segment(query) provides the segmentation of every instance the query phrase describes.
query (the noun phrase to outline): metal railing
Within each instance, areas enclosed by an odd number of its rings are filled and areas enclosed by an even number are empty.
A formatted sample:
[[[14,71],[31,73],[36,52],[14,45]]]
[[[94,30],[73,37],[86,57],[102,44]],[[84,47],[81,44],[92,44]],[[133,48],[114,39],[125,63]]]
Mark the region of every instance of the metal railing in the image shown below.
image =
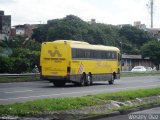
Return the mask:
[[[12,76],[34,76],[35,75],[40,76],[40,73],[27,73],[15,74],[10,74],[6,73],[4,74],[0,74],[0,77],[7,76],[5,77]]]
[[[4,76],[9,77],[9,76],[13,77],[13,76],[17,77],[20,76],[18,77],[23,76],[36,76],[34,75],[39,76],[40,76],[40,73],[28,73],[14,74],[10,74],[6,73],[4,74],[0,74],[0,77],[6,77]],[[152,71],[138,72],[124,71],[122,71],[121,74],[133,74],[138,73],[136,74],[141,73],[160,73],[160,71]]]
[[[140,71],[135,72],[129,71],[122,71],[121,74],[133,74],[138,73],[136,74],[143,73],[147,73],[145,74],[150,73],[160,73],[160,71],[144,71],[140,72]]]
[[[15,82],[24,82],[35,81],[40,80],[40,73],[25,73],[21,74],[0,74],[0,83]]]

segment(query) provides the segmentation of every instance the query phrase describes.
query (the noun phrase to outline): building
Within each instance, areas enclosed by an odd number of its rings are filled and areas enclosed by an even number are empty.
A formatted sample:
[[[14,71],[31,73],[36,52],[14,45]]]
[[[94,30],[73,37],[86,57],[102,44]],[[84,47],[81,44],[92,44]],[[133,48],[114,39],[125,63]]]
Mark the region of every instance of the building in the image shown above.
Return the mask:
[[[39,25],[40,24],[31,24],[33,25],[27,24],[23,24],[25,25],[17,25],[13,27],[15,28],[12,28],[12,30],[15,34],[16,35],[27,37],[31,37],[33,33],[33,29],[37,28]],[[13,33],[12,35],[14,35]]]
[[[159,42],[160,40],[160,28],[148,28],[147,31],[152,34],[152,36],[158,39]]]
[[[152,68],[155,67],[155,66],[152,61],[148,58],[143,58],[142,55],[130,55],[122,54],[122,71],[129,71],[135,66],[139,66],[152,67]]]
[[[133,26],[137,27],[138,28],[146,31],[146,27],[147,28],[145,24],[141,24],[141,21],[135,21]]]
[[[130,24],[120,24],[115,26],[117,26],[117,27],[121,29],[122,27],[127,26],[133,26]]]
[[[96,24],[96,19],[92,19],[89,21],[87,21],[87,23],[92,24]]]
[[[147,28],[145,24],[141,24],[141,21],[135,21],[134,24],[134,26],[140,29],[144,30],[148,32],[154,37],[158,39],[159,42],[160,40],[160,28]]]
[[[4,40],[5,38],[9,38],[9,37],[11,30],[11,15],[4,15],[4,11],[0,11],[0,40]]]
[[[25,25],[16,25],[15,28],[16,32],[15,30],[16,34],[17,35],[29,37],[31,37],[31,36],[33,33],[32,26],[28,24],[23,24]]]
[[[90,19],[92,20],[88,21],[89,24],[96,24],[96,19]]]
[[[11,29],[10,39],[11,38],[12,38],[16,36],[16,30],[13,26]]]

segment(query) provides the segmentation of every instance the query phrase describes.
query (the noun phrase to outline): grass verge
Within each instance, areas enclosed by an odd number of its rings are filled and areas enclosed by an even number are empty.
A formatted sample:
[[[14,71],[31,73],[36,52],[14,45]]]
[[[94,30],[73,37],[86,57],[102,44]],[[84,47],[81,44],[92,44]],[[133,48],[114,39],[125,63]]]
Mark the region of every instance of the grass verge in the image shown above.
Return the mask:
[[[15,82],[21,82],[34,81],[40,80],[40,77],[38,76],[32,75],[34,76],[2,76],[4,77],[0,76],[0,83],[4,83]]]
[[[61,98],[45,99],[38,100],[22,103],[18,103],[7,105],[0,105],[0,116],[10,115],[19,116],[23,116],[40,114],[50,112],[56,111],[63,110],[75,109],[89,106],[104,105],[102,104],[110,103],[111,100],[122,101],[131,100],[136,98],[140,98],[158,95],[160,95],[160,88],[151,88],[153,89],[148,89],[134,90],[124,91],[109,93],[100,94],[94,95],[90,95],[82,97]]]
[[[128,77],[141,76],[160,76],[160,72],[141,72],[137,73],[139,72],[135,73],[129,72],[131,73],[121,73],[121,77]]]

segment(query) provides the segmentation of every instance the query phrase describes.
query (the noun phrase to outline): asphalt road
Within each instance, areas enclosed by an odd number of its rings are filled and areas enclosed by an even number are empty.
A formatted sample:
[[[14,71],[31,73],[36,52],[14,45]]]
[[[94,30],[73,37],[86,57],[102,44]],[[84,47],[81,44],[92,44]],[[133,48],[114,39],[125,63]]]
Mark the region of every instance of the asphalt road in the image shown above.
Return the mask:
[[[140,89],[147,88],[160,87],[160,76],[147,76],[143,77],[124,77],[119,80],[115,80],[115,84],[113,85],[109,85],[108,82],[100,82],[96,83],[92,86],[80,87],[75,87],[74,85],[70,84],[68,84],[64,87],[54,87],[52,83],[50,83],[47,81],[26,82],[10,83],[0,83],[0,104],[8,104],[18,102],[22,102],[27,101],[44,98],[48,98],[65,97],[71,97],[88,95],[106,92],[110,92],[126,90],[133,89]]]
[[[160,107],[155,107],[157,108],[154,108],[146,110],[135,112],[125,115],[121,115],[117,116],[104,118],[100,119],[96,119],[99,120],[160,120]]]

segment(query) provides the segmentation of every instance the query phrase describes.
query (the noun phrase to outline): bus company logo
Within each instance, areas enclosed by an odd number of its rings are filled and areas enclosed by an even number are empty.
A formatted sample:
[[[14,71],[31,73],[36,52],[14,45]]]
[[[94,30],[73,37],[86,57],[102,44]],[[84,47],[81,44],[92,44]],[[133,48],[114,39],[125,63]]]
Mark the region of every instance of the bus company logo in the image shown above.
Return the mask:
[[[55,57],[57,54],[58,57],[62,57],[62,56],[59,51],[57,47],[55,45],[53,52],[52,50],[48,50],[48,54],[49,53],[51,57]]]

